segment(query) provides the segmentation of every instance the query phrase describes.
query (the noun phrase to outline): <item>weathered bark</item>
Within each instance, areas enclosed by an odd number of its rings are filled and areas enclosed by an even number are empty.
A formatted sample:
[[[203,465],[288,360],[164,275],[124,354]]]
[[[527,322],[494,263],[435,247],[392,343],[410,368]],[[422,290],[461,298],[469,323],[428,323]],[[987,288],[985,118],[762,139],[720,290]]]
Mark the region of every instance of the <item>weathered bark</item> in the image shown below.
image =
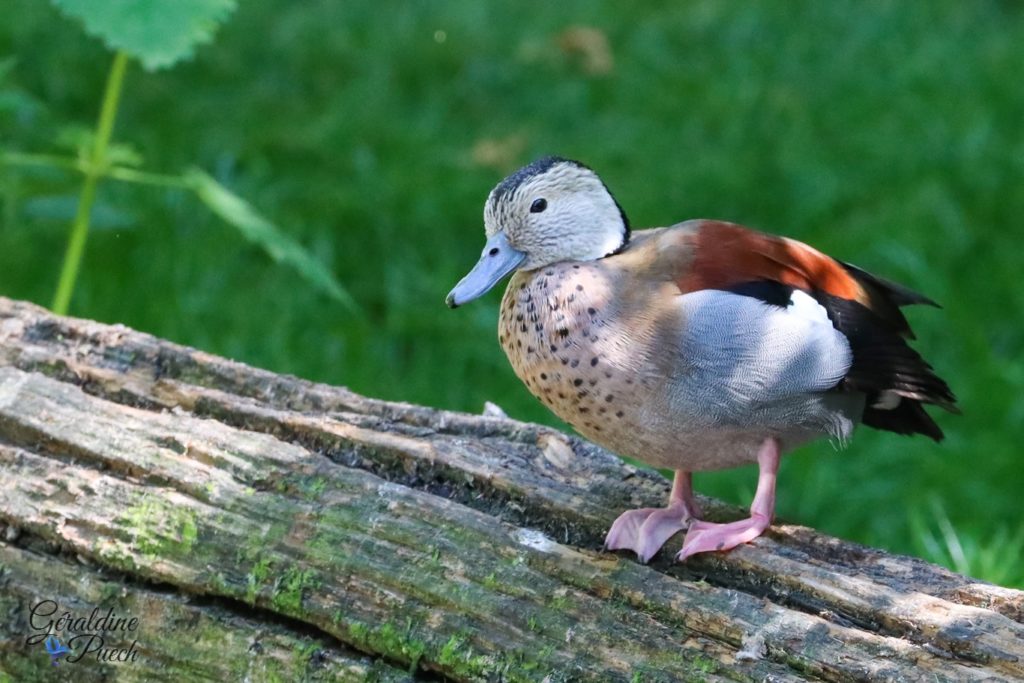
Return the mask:
[[[37,307],[0,298],[0,523],[0,670],[19,680],[44,680],[54,669],[42,644],[30,644],[30,606],[48,598],[79,615],[98,607],[139,618],[139,630],[111,645],[138,644],[136,661],[61,663],[83,680],[403,680],[414,677],[461,680],[836,680],[1012,680],[1024,677],[1024,594],[968,579],[936,566],[830,538],[800,526],[778,525],[752,545],[671,565],[672,545],[650,566],[601,550],[602,535],[617,513],[629,506],[663,504],[668,484],[658,476],[626,465],[594,446],[546,427],[368,399],[349,391],[258,370],[119,327],[53,316]],[[711,518],[728,518],[738,511],[702,498]]]

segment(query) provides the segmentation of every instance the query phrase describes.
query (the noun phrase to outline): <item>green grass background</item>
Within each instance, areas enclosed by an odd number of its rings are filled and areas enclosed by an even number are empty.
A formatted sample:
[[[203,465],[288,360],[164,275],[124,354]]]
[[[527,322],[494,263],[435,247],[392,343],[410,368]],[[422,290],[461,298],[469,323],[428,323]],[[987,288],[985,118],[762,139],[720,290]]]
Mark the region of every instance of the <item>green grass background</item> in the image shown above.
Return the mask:
[[[516,418],[559,424],[518,383],[495,340],[497,292],[454,313],[442,304],[447,291],[475,260],[482,245],[481,209],[487,192],[508,170],[546,153],[582,159],[601,173],[636,226],[664,225],[692,217],[715,217],[789,235],[928,294],[945,307],[910,311],[922,351],[959,394],[964,416],[939,415],[945,443],[862,430],[845,452],[818,443],[788,458],[781,469],[779,516],[894,551],[918,554],[992,581],[1023,586],[1024,390],[1024,257],[1024,5],[1014,2],[751,2],[709,0],[690,2],[317,2],[247,1],[193,61],[153,74],[131,66],[115,136],[143,152],[148,169],[176,172],[195,163],[241,194],[330,265],[364,310],[359,317],[314,292],[293,271],[276,266],[186,193],[107,183],[102,186],[72,313],[126,325],[260,366],[349,387],[365,394],[475,412],[491,399]],[[111,54],[40,0],[5,0],[0,25],[0,59],[14,58],[0,88],[0,145],[24,152],[51,152],[59,130],[72,122],[92,127]],[[0,170],[0,294],[48,304],[52,298],[79,180],[62,172]],[[754,468],[696,476],[697,489],[746,506],[754,489]],[[590,26],[605,35],[613,63],[599,74],[565,32],[573,26]]]

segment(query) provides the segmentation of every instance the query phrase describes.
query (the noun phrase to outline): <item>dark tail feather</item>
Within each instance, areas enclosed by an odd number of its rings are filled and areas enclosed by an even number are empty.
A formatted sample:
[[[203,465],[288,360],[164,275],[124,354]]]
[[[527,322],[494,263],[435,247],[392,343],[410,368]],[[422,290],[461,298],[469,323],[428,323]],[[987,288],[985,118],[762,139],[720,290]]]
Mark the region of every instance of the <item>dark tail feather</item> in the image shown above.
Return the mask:
[[[867,304],[818,292],[815,297],[824,307],[834,325],[849,341],[853,357],[851,366],[837,389],[862,392],[868,401],[861,420],[865,425],[902,434],[923,434],[937,441],[943,438],[943,432],[923,407],[923,403],[933,404],[953,413],[958,413],[955,396],[948,385],[907,342],[915,337],[899,307],[914,304],[936,305],[933,301],[903,286],[877,277],[848,264],[843,264],[869,295]]]
[[[923,408],[921,403],[915,400],[903,398],[895,408],[889,409],[873,408],[870,403],[864,412],[862,419],[863,424],[878,429],[890,431],[900,434],[908,435],[917,433],[927,436],[938,442],[945,438],[942,430],[927,412]]]
[[[841,265],[859,281],[879,289],[893,303],[900,307],[910,305],[926,305],[941,308],[939,304],[927,297],[911,289],[900,284],[872,274],[849,263],[841,262]]]

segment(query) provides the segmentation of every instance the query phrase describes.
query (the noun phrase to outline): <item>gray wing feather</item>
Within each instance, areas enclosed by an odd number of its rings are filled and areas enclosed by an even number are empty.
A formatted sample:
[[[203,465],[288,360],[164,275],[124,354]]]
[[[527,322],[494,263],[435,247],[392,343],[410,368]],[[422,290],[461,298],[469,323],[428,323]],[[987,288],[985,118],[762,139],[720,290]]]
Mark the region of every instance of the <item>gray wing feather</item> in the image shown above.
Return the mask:
[[[836,386],[850,368],[852,353],[846,337],[834,328],[822,307],[805,293],[797,292],[788,308],[767,304],[756,298],[715,290],[703,290],[682,295],[683,330],[681,352],[686,370],[677,380],[681,400],[697,400],[702,406],[701,411],[718,423],[744,421],[818,421],[822,416],[811,415],[824,408],[820,393]]]

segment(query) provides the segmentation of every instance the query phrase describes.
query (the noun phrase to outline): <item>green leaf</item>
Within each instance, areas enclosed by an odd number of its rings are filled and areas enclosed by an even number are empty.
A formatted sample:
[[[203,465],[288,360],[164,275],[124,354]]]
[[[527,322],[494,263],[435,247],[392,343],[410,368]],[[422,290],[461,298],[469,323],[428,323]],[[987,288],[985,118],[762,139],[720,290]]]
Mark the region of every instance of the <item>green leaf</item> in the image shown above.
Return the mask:
[[[207,174],[199,170],[191,170],[185,176],[203,203],[222,219],[239,230],[245,239],[259,246],[275,260],[293,267],[308,282],[355,312],[359,310],[357,304],[335,278],[332,272],[278,227],[262,216],[247,202],[230,191]]]
[[[143,164],[143,158],[141,154],[135,147],[128,143],[110,142],[107,147],[104,160],[107,166],[116,166],[139,167]]]
[[[79,160],[85,161],[91,158],[96,138],[96,130],[76,124],[72,124],[59,128],[55,138],[55,146],[74,152]],[[106,147],[104,157],[102,161],[105,167],[116,166],[138,167],[142,165],[143,159],[141,153],[129,143],[109,142]]]
[[[236,6],[236,0],[50,0],[67,15],[79,19],[84,23],[86,32],[100,39],[113,51],[122,50],[136,58],[149,70],[168,67],[183,59],[190,58],[196,45],[209,42],[220,24],[224,22]]]
[[[55,146],[75,153],[80,158],[87,158],[94,144],[95,134],[94,130],[80,124],[68,124],[57,129],[54,140]]]

